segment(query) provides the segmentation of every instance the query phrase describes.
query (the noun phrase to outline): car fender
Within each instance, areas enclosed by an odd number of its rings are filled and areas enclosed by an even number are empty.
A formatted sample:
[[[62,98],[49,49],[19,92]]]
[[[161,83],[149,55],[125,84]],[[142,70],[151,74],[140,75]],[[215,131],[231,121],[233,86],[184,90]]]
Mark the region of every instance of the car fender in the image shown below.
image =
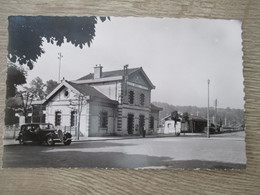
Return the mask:
[[[53,137],[53,133],[51,132],[50,132],[46,134],[46,137],[51,136],[49,137]]]
[[[20,133],[17,138],[14,140],[19,140],[20,139],[22,135]]]
[[[16,140],[19,140],[22,136],[23,135],[22,132],[19,132],[18,137],[17,136]]]

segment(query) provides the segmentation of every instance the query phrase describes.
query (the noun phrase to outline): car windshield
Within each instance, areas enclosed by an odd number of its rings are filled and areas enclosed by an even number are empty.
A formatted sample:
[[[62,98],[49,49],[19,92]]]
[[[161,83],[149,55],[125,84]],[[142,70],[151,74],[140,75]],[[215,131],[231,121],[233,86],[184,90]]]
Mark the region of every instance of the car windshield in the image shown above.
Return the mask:
[[[51,124],[40,124],[40,129],[54,129],[54,126]]]

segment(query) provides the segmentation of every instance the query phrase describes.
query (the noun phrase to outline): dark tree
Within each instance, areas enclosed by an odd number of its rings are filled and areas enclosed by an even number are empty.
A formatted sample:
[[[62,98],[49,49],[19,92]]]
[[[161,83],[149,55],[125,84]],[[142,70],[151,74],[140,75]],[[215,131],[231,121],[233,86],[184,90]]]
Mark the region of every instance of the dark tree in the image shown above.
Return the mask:
[[[180,121],[178,111],[176,111],[176,110],[172,112],[171,115],[171,119],[174,120],[174,124],[175,134],[176,136],[176,129],[177,121]]]
[[[31,70],[33,67],[33,65],[37,60],[44,52],[43,47],[42,49],[43,38],[46,38],[47,42],[61,46],[64,42],[66,37],[66,41],[72,43],[75,47],[79,46],[81,48],[86,44],[90,47],[91,44],[95,36],[95,26],[97,23],[97,17],[59,17],[37,16],[10,16],[8,29],[9,33],[8,56],[11,62],[16,63],[17,61],[21,65],[26,64]],[[103,23],[107,18],[110,19],[109,17],[99,17]]]
[[[11,63],[8,63],[7,66],[7,73],[6,88],[7,86],[6,94],[6,98],[14,97],[16,93],[16,89],[17,85],[21,85],[26,83],[26,71],[21,68],[22,67],[17,67],[17,66]]]
[[[179,122],[179,116],[178,111],[173,111],[171,114],[171,119],[175,121],[175,124],[178,120]]]
[[[189,120],[189,113],[188,112],[184,112],[183,115],[183,121],[185,121],[185,122]]]
[[[58,86],[58,82],[57,82],[53,80],[50,80],[46,82],[46,93],[45,91],[46,95],[47,95],[51,93],[53,89],[57,87]]]
[[[17,85],[21,85],[26,83],[26,76],[27,74],[25,70],[21,67],[19,67],[9,62],[7,64],[7,71],[6,90],[6,99],[5,118],[5,124],[8,125],[14,124],[18,123],[18,118],[15,117],[15,110],[19,107],[20,103],[19,99],[16,97],[15,96],[17,92]]]

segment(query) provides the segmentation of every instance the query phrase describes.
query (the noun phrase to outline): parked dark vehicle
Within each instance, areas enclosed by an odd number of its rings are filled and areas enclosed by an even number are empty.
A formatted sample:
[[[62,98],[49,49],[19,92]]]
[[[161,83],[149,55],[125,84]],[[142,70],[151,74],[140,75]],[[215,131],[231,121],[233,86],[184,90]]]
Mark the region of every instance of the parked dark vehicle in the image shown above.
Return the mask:
[[[61,130],[57,131],[51,123],[40,123],[42,124],[34,123],[29,123],[31,124],[26,124],[22,125],[19,134],[19,136],[15,139],[18,140],[20,144],[24,144],[29,141],[32,142],[36,142],[40,144],[46,143],[46,144],[50,146],[53,145],[58,142],[63,143],[65,144],[63,145],[70,145],[72,140],[72,136],[69,132],[65,132],[64,135]]]

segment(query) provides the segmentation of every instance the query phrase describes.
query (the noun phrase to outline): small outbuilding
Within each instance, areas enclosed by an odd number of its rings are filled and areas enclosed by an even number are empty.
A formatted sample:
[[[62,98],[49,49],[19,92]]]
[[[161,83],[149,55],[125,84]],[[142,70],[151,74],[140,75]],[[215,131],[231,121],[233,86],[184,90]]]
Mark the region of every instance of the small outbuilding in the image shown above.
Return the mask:
[[[181,124],[181,132],[186,133],[202,133],[204,132],[206,127],[207,127],[207,119],[201,118],[203,117],[195,116],[190,116],[188,120],[186,121],[182,121]]]
[[[179,120],[178,119],[175,123],[174,119],[173,121],[170,114],[169,116],[165,117],[162,119],[162,123],[164,126],[164,128],[162,128],[162,132],[159,133],[170,134],[170,133],[179,134],[181,131],[181,121]]]
[[[168,134],[171,133],[176,133],[174,134],[183,133],[203,133],[205,130],[207,126],[207,119],[198,116],[190,115],[185,121],[182,113],[178,113],[179,117],[179,118],[175,123],[174,119],[173,121],[171,115],[169,115],[163,118],[162,119],[163,129],[162,127],[160,133]]]

